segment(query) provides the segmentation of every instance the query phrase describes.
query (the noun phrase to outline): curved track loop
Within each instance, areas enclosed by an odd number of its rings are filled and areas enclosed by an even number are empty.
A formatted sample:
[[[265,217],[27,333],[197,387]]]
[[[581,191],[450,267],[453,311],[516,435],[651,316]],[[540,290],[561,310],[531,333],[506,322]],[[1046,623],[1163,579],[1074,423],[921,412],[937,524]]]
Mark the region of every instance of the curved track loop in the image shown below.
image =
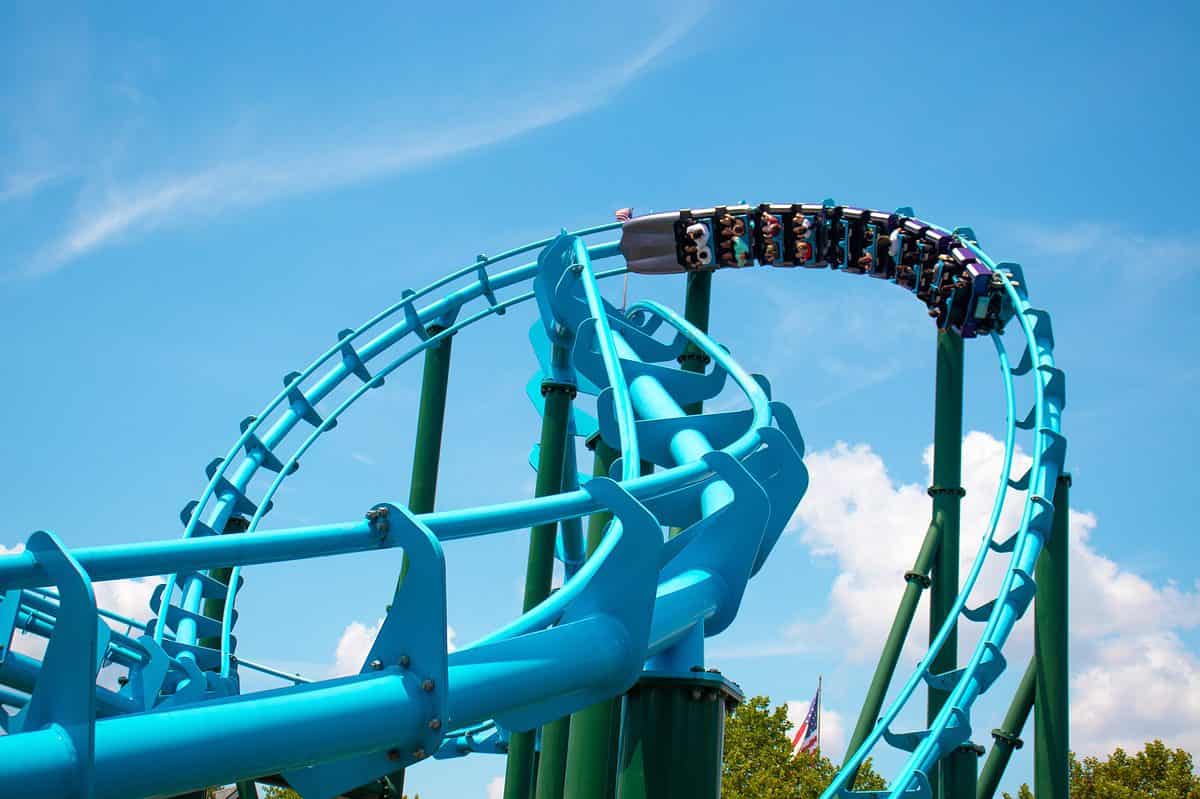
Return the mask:
[[[7,720],[11,735],[0,738],[0,794],[68,795],[84,786],[99,798],[190,789],[280,771],[310,797],[328,796],[429,756],[452,757],[472,751],[501,751],[508,730],[529,729],[626,690],[650,658],[684,668],[703,663],[702,637],[718,634],[734,620],[748,579],[760,569],[807,487],[803,442],[788,406],[771,400],[765,379],[745,372],[724,349],[671,310],[645,301],[624,312],[603,301],[597,281],[627,270],[594,271],[593,261],[625,255],[631,268],[652,263],[651,271],[683,271],[697,220],[712,219],[700,250],[711,235],[723,264],[748,266],[750,249],[766,264],[794,239],[774,236],[780,218],[799,227],[806,214],[826,225],[849,221],[849,260],[822,245],[846,271],[890,278],[922,297],[939,323],[964,333],[991,332],[999,358],[1007,411],[1004,465],[990,520],[951,617],[861,748],[852,755],[824,797],[853,796],[848,779],[881,739],[912,753],[889,791],[861,795],[929,797],[929,769],[970,736],[969,709],[1005,668],[1002,646],[1033,597],[1033,566],[1050,530],[1052,490],[1063,466],[1064,377],[1054,365],[1049,315],[1031,307],[1019,266],[991,262],[967,228],[949,232],[907,216],[834,206],[760,206],[759,211],[716,209],[635,219],[623,226],[621,242],[585,244],[584,237],[622,227],[616,223],[563,234],[477,261],[402,299],[358,328],[340,331],[336,343],[304,370],[286,375],[283,388],[258,415],[247,418],[227,454],[209,464],[206,489],[182,512],[186,538],[219,538],[237,516],[256,531],[283,481],[350,406],[420,351],[514,305],[536,299],[541,318],[532,335],[545,378],[569,382],[596,399],[596,418],[586,423],[622,454],[612,479],[596,477],[561,495],[417,516],[381,504],[359,522],[262,534],[282,548],[234,562],[268,562],[382,546],[402,546],[412,565],[359,676],[237,697],[236,597],[242,578],[239,564],[227,589],[196,566],[169,576],[144,637],[101,629],[95,645],[107,660],[129,666],[131,679],[118,693],[97,689],[90,723],[71,728],[95,746],[94,755],[62,754],[53,742],[38,664],[0,656],[0,679],[32,693],[11,699],[38,709]],[[531,611],[468,647],[446,654],[444,565],[440,542],[574,519],[601,509],[614,515],[600,545],[588,560],[572,565],[564,586]],[[107,578],[145,573],[117,553],[55,550],[56,539],[45,537],[34,554],[0,557],[0,588],[11,587],[0,612],[16,610],[14,624],[50,636],[71,614],[55,593],[41,590],[52,563],[73,563],[90,593],[84,562]],[[270,742],[268,723],[316,726],[384,712],[386,727],[358,724],[334,752],[318,741],[303,756],[294,735],[288,746],[263,743],[253,751],[208,746],[261,717],[255,738]],[[967,666],[945,675],[928,672],[958,613],[986,625]],[[923,680],[951,694],[929,730],[897,734],[890,727]],[[170,783],[130,772],[118,741],[137,740],[136,757],[152,762],[185,745],[188,758],[171,760]],[[971,610],[966,603],[990,554],[1010,556],[997,596]],[[742,391],[748,409],[688,416],[682,407],[717,395],[729,379]],[[1027,491],[1020,527],[1002,542],[995,534],[1010,489]],[[1010,476],[1018,429],[1033,431],[1033,467],[1018,481]],[[998,332],[1010,317],[1018,320],[1028,351],[1013,368]],[[689,343],[711,359],[710,371],[698,374],[668,367]],[[1036,403],[1028,416],[1016,419],[1013,377],[1031,378]],[[146,562],[200,563],[176,549],[162,544]],[[64,596],[83,596],[73,571],[56,566]],[[227,599],[220,624],[202,616],[203,601]],[[537,261],[496,272],[493,266],[537,249]],[[878,274],[864,253],[886,262],[891,245],[896,272]],[[748,243],[725,251],[722,236],[741,229]],[[917,266],[906,277],[900,261],[910,250]],[[260,472],[271,475],[266,487],[251,491]],[[229,551],[247,552],[249,542],[239,536]],[[71,646],[55,636],[50,654]],[[684,528],[664,541],[664,526]],[[659,470],[640,474],[645,459]]]

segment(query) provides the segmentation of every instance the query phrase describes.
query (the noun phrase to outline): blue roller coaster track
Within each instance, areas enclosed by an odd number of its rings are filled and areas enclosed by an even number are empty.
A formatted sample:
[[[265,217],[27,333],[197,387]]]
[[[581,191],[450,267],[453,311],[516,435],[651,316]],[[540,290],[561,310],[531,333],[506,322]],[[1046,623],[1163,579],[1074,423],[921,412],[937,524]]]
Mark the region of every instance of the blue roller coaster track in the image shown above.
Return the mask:
[[[1064,466],[1064,374],[1055,366],[1050,316],[1032,306],[1020,266],[992,261],[967,227],[948,230],[918,220],[912,210],[874,211],[826,203],[715,207],[649,215],[557,235],[470,264],[401,299],[359,327],[340,331],[332,345],[305,369],[284,375],[282,389],[262,410],[242,421],[240,434],[223,456],[208,463],[204,491],[182,509],[183,539],[69,550],[49,531],[31,534],[23,552],[0,557],[0,703],[14,712],[0,710],[0,797],[114,799],[168,795],[277,774],[310,799],[330,797],[431,757],[502,751],[508,732],[530,730],[631,688],[647,662],[685,649],[702,660],[702,638],[717,635],[734,621],[748,582],[762,567],[808,486],[803,441],[790,408],[773,398],[766,378],[749,374],[714,340],[667,307],[647,301],[620,310],[602,298],[598,282],[630,271],[651,274],[754,266],[832,268],[897,284],[922,300],[937,325],[967,338],[992,337],[1007,405],[1004,466],[988,524],[951,614],[863,744],[850,756],[824,797],[930,797],[930,770],[971,735],[971,708],[1006,669],[1004,646],[1034,597],[1034,565],[1051,529],[1053,488]],[[608,477],[570,474],[565,493],[489,506],[415,514],[399,503],[382,502],[351,521],[303,528],[260,530],[283,482],[352,405],[415,356],[483,320],[533,300],[540,315],[530,335],[541,368],[529,388],[536,407],[543,378],[595,397],[595,413],[573,409],[571,434],[598,435],[621,455]],[[389,548],[402,548],[408,568],[359,675],[310,682],[238,658],[236,599],[244,567]],[[444,542],[580,519],[599,511],[613,515],[598,549],[583,560],[579,524],[562,524],[559,551],[567,562],[566,583],[545,601],[472,645],[448,652]],[[166,574],[145,624],[96,607],[93,582]],[[881,741],[909,753],[887,791],[853,792],[850,777]],[[922,682],[950,693],[928,730],[897,732],[892,726]],[[960,616],[984,628],[965,666],[935,674],[932,664]],[[746,398],[744,410],[687,414],[686,406],[717,396],[729,383]],[[241,695],[238,668],[261,669],[293,683],[275,690]],[[1005,574],[996,595],[971,599],[986,560],[1004,558]],[[41,661],[11,648],[18,629],[49,639]],[[1025,502],[1020,525],[1000,537],[1001,510],[1011,492]],[[1011,474],[1019,434],[1031,437],[1032,467],[1018,479]],[[1000,334],[1015,323],[1027,348],[1013,367]],[[686,346],[706,355],[710,366],[698,373],[675,367]],[[1035,402],[1026,416],[1016,413],[1016,379],[1028,380]],[[111,663],[128,671],[117,689],[97,685],[98,671]],[[223,600],[223,618],[204,614],[208,600]],[[620,258],[624,264],[601,272],[595,263]],[[227,583],[208,572],[232,566]]]

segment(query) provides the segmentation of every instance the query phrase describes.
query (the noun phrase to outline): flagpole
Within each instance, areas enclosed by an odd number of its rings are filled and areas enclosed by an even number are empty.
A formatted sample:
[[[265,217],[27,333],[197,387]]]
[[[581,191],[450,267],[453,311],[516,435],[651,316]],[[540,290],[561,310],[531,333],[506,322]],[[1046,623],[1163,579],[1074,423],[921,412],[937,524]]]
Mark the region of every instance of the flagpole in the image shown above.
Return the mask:
[[[817,705],[817,755],[819,760],[821,749],[821,728],[822,692],[822,685],[823,675],[819,675],[818,682]]]

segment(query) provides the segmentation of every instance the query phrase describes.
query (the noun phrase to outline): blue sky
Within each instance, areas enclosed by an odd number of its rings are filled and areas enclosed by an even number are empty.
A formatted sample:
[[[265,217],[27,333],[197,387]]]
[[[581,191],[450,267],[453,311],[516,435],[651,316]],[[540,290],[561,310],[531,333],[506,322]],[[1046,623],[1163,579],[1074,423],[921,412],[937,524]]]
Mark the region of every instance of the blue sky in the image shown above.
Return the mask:
[[[1069,467],[1074,473],[1075,743],[1097,749],[1155,734],[1200,753],[1200,593],[1196,536],[1197,320],[1195,95],[1197,10],[1194,4],[911,4],[902,12],[820,5],[608,3],[597,7],[426,6],[371,13],[275,3],[220,15],[207,8],[5,6],[0,16],[0,329],[9,343],[6,452],[0,471],[9,546],[46,527],[76,546],[177,536],[179,508],[203,488],[203,466],[233,442],[239,420],[263,406],[287,374],[399,295],[473,259],[569,227],[604,222],[619,205],[658,210],[723,202],[836,200],[880,208],[908,205],[941,225],[971,224],[994,257],[1024,263],[1035,302],[1054,314],[1058,361],[1068,374]],[[826,272],[753,270],[716,276],[712,333],[795,409],[812,455],[813,488],[731,630],[710,644],[711,660],[750,691],[805,702],[824,673],[830,710],[850,726],[927,510],[913,495],[928,480],[923,455],[931,439],[933,333],[920,308],[900,291]],[[522,309],[456,340],[440,507],[472,505],[530,494],[533,476],[523,465],[538,424],[522,390],[535,365],[525,337],[533,309]],[[382,614],[396,562],[352,558],[250,572],[238,630],[244,655],[322,673]],[[278,526],[352,518],[375,501],[406,497],[419,371],[409,368],[354,411],[284,490],[269,521]],[[463,643],[517,614],[525,536],[513,534],[450,547],[450,622]],[[1002,420],[990,344],[968,347],[967,454],[982,495]],[[425,796],[484,796],[502,761],[474,758],[412,771],[410,784]],[[682,303],[682,278],[633,278],[629,295]],[[983,704],[979,729],[994,727],[995,702]],[[110,598],[132,605],[142,594],[126,585]]]

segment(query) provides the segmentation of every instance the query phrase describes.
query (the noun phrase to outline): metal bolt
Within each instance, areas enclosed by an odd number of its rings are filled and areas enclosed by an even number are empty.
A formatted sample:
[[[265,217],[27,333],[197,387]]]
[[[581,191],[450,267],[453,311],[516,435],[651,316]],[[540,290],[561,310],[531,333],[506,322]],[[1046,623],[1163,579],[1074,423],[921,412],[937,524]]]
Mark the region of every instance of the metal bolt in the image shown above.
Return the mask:
[[[388,750],[386,754],[387,758],[391,761],[399,761],[402,755],[399,749],[392,748]]]
[[[431,679],[427,679],[422,682],[421,687],[423,691],[428,692],[432,692],[434,689],[434,681]]]
[[[370,524],[371,529],[377,533],[386,534],[389,528],[388,519],[388,513],[386,507],[374,507],[366,513],[366,517]]]
[[[422,759],[426,757],[426,751],[422,748],[417,748],[413,753],[413,757],[418,760]]]
[[[118,677],[117,681],[119,685],[124,686],[129,682],[129,678],[123,675]]]
[[[399,661],[399,666],[406,668],[410,665],[411,661],[409,656],[405,654],[400,656]]]
[[[439,730],[441,727],[441,723],[440,719],[434,718],[429,721],[428,724],[429,728],[433,730]]]
[[[374,659],[369,664],[371,669],[376,670],[380,670],[383,666],[382,661],[378,659]]]

